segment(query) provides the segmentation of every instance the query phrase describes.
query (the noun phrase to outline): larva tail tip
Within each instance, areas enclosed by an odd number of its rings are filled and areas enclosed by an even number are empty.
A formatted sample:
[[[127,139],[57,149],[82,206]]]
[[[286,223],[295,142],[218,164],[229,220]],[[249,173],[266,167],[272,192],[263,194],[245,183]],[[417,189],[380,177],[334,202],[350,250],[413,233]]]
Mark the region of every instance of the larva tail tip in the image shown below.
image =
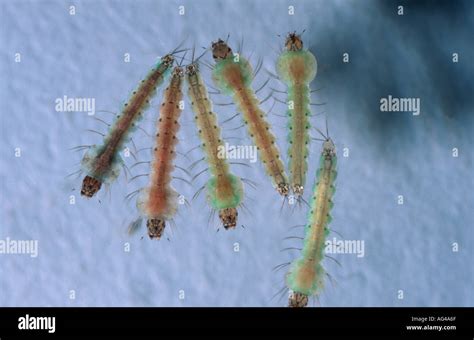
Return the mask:
[[[219,217],[221,220],[223,225],[226,230],[235,228],[237,224],[238,213],[236,208],[224,208],[226,209],[221,209],[219,212]]]
[[[299,308],[306,307],[308,304],[308,296],[304,294],[297,292],[292,292],[289,298],[288,303],[288,307],[295,308]]]
[[[286,183],[279,183],[277,187],[277,190],[279,194],[286,197],[289,193],[289,185]]]
[[[152,218],[154,219],[148,219],[147,222],[148,236],[152,239],[157,239],[159,240],[163,234],[166,224],[165,225],[165,220],[156,218]]]
[[[86,176],[83,181],[81,191],[81,195],[90,198],[94,196],[100,189],[102,184],[101,181],[89,176]]]

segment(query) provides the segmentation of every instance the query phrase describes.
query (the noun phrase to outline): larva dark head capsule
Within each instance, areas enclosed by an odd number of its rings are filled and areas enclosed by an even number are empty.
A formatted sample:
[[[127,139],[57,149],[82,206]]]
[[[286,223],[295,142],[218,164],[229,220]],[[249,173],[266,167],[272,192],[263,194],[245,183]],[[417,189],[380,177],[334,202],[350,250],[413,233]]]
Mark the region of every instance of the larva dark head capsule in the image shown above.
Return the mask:
[[[324,141],[323,146],[323,150],[322,152],[324,156],[328,157],[332,157],[334,156],[336,152],[335,150],[335,146],[333,142],[330,138],[328,138]]]
[[[297,292],[292,292],[292,293],[289,298],[288,305],[289,307],[298,308],[306,307],[308,303],[308,296],[304,294]]]
[[[303,42],[300,36],[294,32],[289,34],[288,35],[285,42],[285,46],[288,51],[298,51],[303,49]]]
[[[233,55],[233,53],[231,49],[227,44],[227,43],[220,39],[219,38],[217,42],[213,42],[211,46],[212,48],[212,52],[214,60],[218,60],[225,59]]]
[[[175,77],[180,78],[184,76],[184,71],[182,67],[176,66],[173,70],[172,76]]]
[[[99,190],[100,190],[102,182],[90,176],[86,176],[83,181],[81,191],[81,195],[90,198],[94,196]]]
[[[285,196],[287,196],[289,193],[289,185],[286,183],[279,183],[277,187],[277,191],[280,195]]]
[[[168,54],[163,57],[162,56],[161,63],[167,67],[171,67],[173,64],[175,59],[174,58],[172,55]]]
[[[221,220],[223,225],[226,230],[235,228],[237,224],[237,221],[238,213],[236,208],[224,208],[226,209],[221,209],[219,212],[219,217]]]
[[[152,219],[148,219],[147,222],[147,226],[148,236],[152,239],[160,239],[163,234],[166,225],[165,224],[165,220],[163,219],[154,218]]]
[[[297,196],[302,196],[304,191],[304,187],[302,185],[298,184],[293,184],[292,188],[293,190],[294,195]]]
[[[194,63],[189,65],[186,68],[186,73],[188,76],[192,76],[197,74],[199,70],[198,65],[199,64]]]

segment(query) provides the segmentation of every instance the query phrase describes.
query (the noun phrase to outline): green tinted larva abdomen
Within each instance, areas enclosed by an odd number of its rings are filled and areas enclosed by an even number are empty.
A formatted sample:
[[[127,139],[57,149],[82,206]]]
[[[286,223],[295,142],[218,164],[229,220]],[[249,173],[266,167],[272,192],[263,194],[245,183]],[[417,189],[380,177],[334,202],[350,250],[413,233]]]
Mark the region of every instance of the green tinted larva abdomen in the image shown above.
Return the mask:
[[[155,93],[156,88],[162,84],[166,75],[169,71],[174,59],[170,54],[161,59],[157,65],[140,84],[138,88],[134,92],[122,111],[114,123],[110,128],[104,139],[103,144],[99,146],[94,146],[88,150],[81,163],[83,168],[87,174],[83,181],[81,195],[88,197],[94,196],[100,189],[102,183],[111,183],[119,176],[122,160],[119,154],[134,128],[134,125],[142,115],[142,112],[149,106],[149,102],[151,98]]]
[[[220,39],[212,44],[213,57],[216,62],[213,72],[213,80],[217,87],[226,94],[232,95],[234,102],[242,114],[250,136],[259,151],[259,155],[264,165],[266,171],[272,180],[274,186],[281,195],[286,196],[289,190],[287,178],[285,171],[276,142],[275,138],[271,131],[270,126],[266,119],[265,114],[260,107],[260,103],[254,91],[251,86],[253,75],[252,69],[248,61],[241,56],[234,57],[231,49],[225,42]]]
[[[288,92],[287,102],[288,106],[287,112],[289,119],[288,123],[289,133],[289,148],[288,152],[289,160],[289,181],[295,195],[299,196],[303,194],[304,187],[306,179],[308,148],[310,141],[309,134],[310,124],[309,117],[311,116],[310,103],[310,89],[309,84],[315,78],[317,70],[317,63],[313,54],[307,50],[303,50],[303,44],[300,37],[294,33],[288,35],[286,42],[286,49],[279,57],[277,63],[277,71],[279,78],[287,84]]]
[[[162,103],[160,107],[160,116],[157,123],[157,132],[155,145],[153,149],[153,160],[151,164],[150,183],[149,187],[143,188],[137,200],[137,206],[142,215],[147,218],[148,237],[159,239],[162,235],[164,231],[166,221],[172,219],[176,212],[178,200],[178,194],[171,185],[172,175],[176,153],[175,149],[178,142],[177,136],[180,126],[178,122],[182,109],[179,104],[183,97],[182,88],[184,73],[182,67],[175,67],[169,84],[165,91]]]
[[[324,257],[324,247],[326,238],[329,231],[328,226],[331,220],[330,211],[333,205],[331,199],[334,193],[334,182],[337,174],[336,169],[337,159],[333,142],[328,138],[324,143],[312,199],[310,205],[310,210],[308,219],[308,223],[305,228],[305,237],[301,257],[294,261],[291,266],[287,278],[287,284],[293,293],[290,297],[289,305],[295,305],[299,303],[294,300],[302,298],[300,295],[310,296],[316,294],[322,289],[324,282],[324,269],[321,263]]]
[[[199,71],[197,64],[193,63],[187,67],[186,74],[189,86],[188,91],[189,96],[192,102],[192,108],[195,114],[195,118],[199,131],[199,136],[202,142],[202,146],[205,153],[211,176],[207,184],[208,201],[213,208],[219,211],[219,216],[225,229],[235,228],[238,216],[237,207],[241,204],[243,197],[243,187],[241,179],[231,173],[226,159],[219,156],[218,150],[223,144],[216,114],[213,112],[212,103],[208,95],[208,92]]]

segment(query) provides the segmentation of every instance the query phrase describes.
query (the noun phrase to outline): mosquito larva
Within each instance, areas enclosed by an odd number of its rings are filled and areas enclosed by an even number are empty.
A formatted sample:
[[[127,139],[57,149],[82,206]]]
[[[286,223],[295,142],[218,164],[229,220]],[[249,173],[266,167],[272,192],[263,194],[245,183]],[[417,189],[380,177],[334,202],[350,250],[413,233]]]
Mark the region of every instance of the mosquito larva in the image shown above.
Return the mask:
[[[223,144],[216,116],[212,109],[212,103],[210,99],[204,82],[200,74],[197,62],[192,64],[187,66],[186,73],[188,84],[189,84],[188,93],[192,103],[192,108],[195,114],[195,119],[199,130],[199,134],[209,167],[211,177],[207,183],[207,190],[209,203],[215,209],[219,211],[219,217],[225,229],[236,228],[238,213],[237,208],[242,201],[243,193],[243,187],[241,179],[230,172],[226,159],[218,156],[219,147]]]
[[[149,187],[143,188],[140,192],[137,202],[137,206],[141,214],[147,219],[146,223],[149,237],[159,239],[162,235],[166,225],[166,221],[172,219],[176,212],[178,200],[178,194],[171,185],[172,174],[174,167],[173,161],[176,154],[175,148],[178,141],[177,136],[180,127],[178,120],[182,110],[181,102],[183,96],[182,91],[182,87],[184,72],[181,67],[174,67],[169,85],[164,92],[164,97],[160,109],[160,115],[157,124],[157,132],[155,145],[153,149],[153,160],[151,164],[150,183]]]
[[[325,271],[321,263],[324,257],[325,240],[329,232],[328,226],[331,220],[330,211],[333,205],[331,199],[335,191],[334,183],[336,176],[336,159],[335,147],[331,139],[327,137],[323,144],[323,148],[317,173],[313,196],[310,204],[309,221],[305,228],[305,235],[304,244],[301,257],[294,261],[291,265],[287,278],[287,283],[288,287],[292,292],[289,298],[289,306],[294,307],[303,307],[307,305],[309,296],[316,294],[323,288]]]
[[[306,178],[307,166],[308,146],[310,142],[309,131],[311,126],[309,119],[311,114],[310,103],[310,89],[309,84],[315,78],[317,70],[317,64],[316,59],[312,53],[308,50],[303,50],[303,42],[300,36],[295,33],[290,33],[287,37],[285,43],[286,50],[279,56],[277,63],[277,71],[279,78],[287,84],[288,92],[287,98],[288,108],[287,112],[289,120],[289,147],[288,154],[289,162],[288,166],[290,179],[289,179],[291,187],[295,196],[299,196],[303,194]]]
[[[84,179],[82,184],[81,195],[91,198],[100,190],[102,183],[111,183],[117,178],[120,172],[120,167],[123,163],[119,154],[123,146],[127,141],[138,119],[142,116],[142,112],[149,106],[149,102],[151,98],[155,93],[156,88],[162,84],[174,60],[173,55],[165,55],[155,67],[140,84],[134,92],[115,122],[110,128],[101,145],[96,145],[90,148],[85,155],[81,163],[83,168],[87,174]]]
[[[234,103],[238,106],[239,111],[242,112],[244,121],[247,126],[248,132],[257,148],[264,164],[267,173],[272,179],[274,185],[279,193],[285,196],[288,194],[289,188],[285,171],[274,137],[270,130],[270,126],[265,118],[265,114],[259,107],[260,102],[251,86],[253,78],[253,72],[250,63],[244,58],[240,56],[234,57],[231,48],[223,41],[220,39],[212,44],[213,57],[216,62],[213,72],[213,78],[214,82],[219,89],[226,94],[232,95]]]

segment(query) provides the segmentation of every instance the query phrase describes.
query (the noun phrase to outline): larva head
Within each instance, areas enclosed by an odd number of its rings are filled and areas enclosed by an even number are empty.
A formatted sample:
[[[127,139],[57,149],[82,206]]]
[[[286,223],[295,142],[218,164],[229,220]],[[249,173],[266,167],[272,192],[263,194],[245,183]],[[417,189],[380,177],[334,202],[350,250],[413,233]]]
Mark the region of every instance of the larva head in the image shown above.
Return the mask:
[[[302,185],[298,184],[293,184],[292,186],[293,192],[295,196],[302,196],[304,191],[304,187]]]
[[[173,70],[172,76],[173,78],[177,77],[175,78],[180,78],[184,76],[184,71],[182,67],[178,66],[176,66]]]
[[[234,229],[236,227],[237,221],[238,213],[236,208],[224,208],[226,209],[221,209],[219,212],[219,217],[221,220],[223,225],[226,230],[230,229]]]
[[[168,54],[161,58],[161,63],[167,68],[172,66],[174,62],[175,59],[174,58],[171,54]]]
[[[287,37],[285,42],[285,46],[288,51],[298,51],[303,49],[303,42],[300,36],[295,33],[297,32],[292,32],[294,33],[289,33]]]
[[[199,70],[198,64],[196,63],[195,63],[188,65],[186,68],[186,73],[188,76],[192,76],[197,74]]]
[[[220,39],[219,38],[217,42],[212,42],[212,52],[214,60],[219,61],[217,60],[225,59],[233,55],[233,53],[230,47],[222,40]]]
[[[81,195],[90,198],[94,196],[94,195],[100,190],[102,182],[90,176],[86,176],[83,181],[81,191]]]
[[[165,219],[154,218],[153,219],[149,219],[147,220],[147,224],[148,236],[152,239],[160,239],[164,231],[166,225],[165,224]]]
[[[297,308],[299,308],[306,307],[308,303],[308,296],[304,294],[297,292],[292,292],[289,298],[288,303],[288,307]]]
[[[323,146],[323,150],[322,152],[324,156],[329,157],[333,157],[335,154],[335,146],[333,142],[330,138],[328,138],[324,141]]]
[[[286,183],[279,183],[277,187],[277,191],[280,195],[285,196],[287,196],[289,193],[289,185]]]

